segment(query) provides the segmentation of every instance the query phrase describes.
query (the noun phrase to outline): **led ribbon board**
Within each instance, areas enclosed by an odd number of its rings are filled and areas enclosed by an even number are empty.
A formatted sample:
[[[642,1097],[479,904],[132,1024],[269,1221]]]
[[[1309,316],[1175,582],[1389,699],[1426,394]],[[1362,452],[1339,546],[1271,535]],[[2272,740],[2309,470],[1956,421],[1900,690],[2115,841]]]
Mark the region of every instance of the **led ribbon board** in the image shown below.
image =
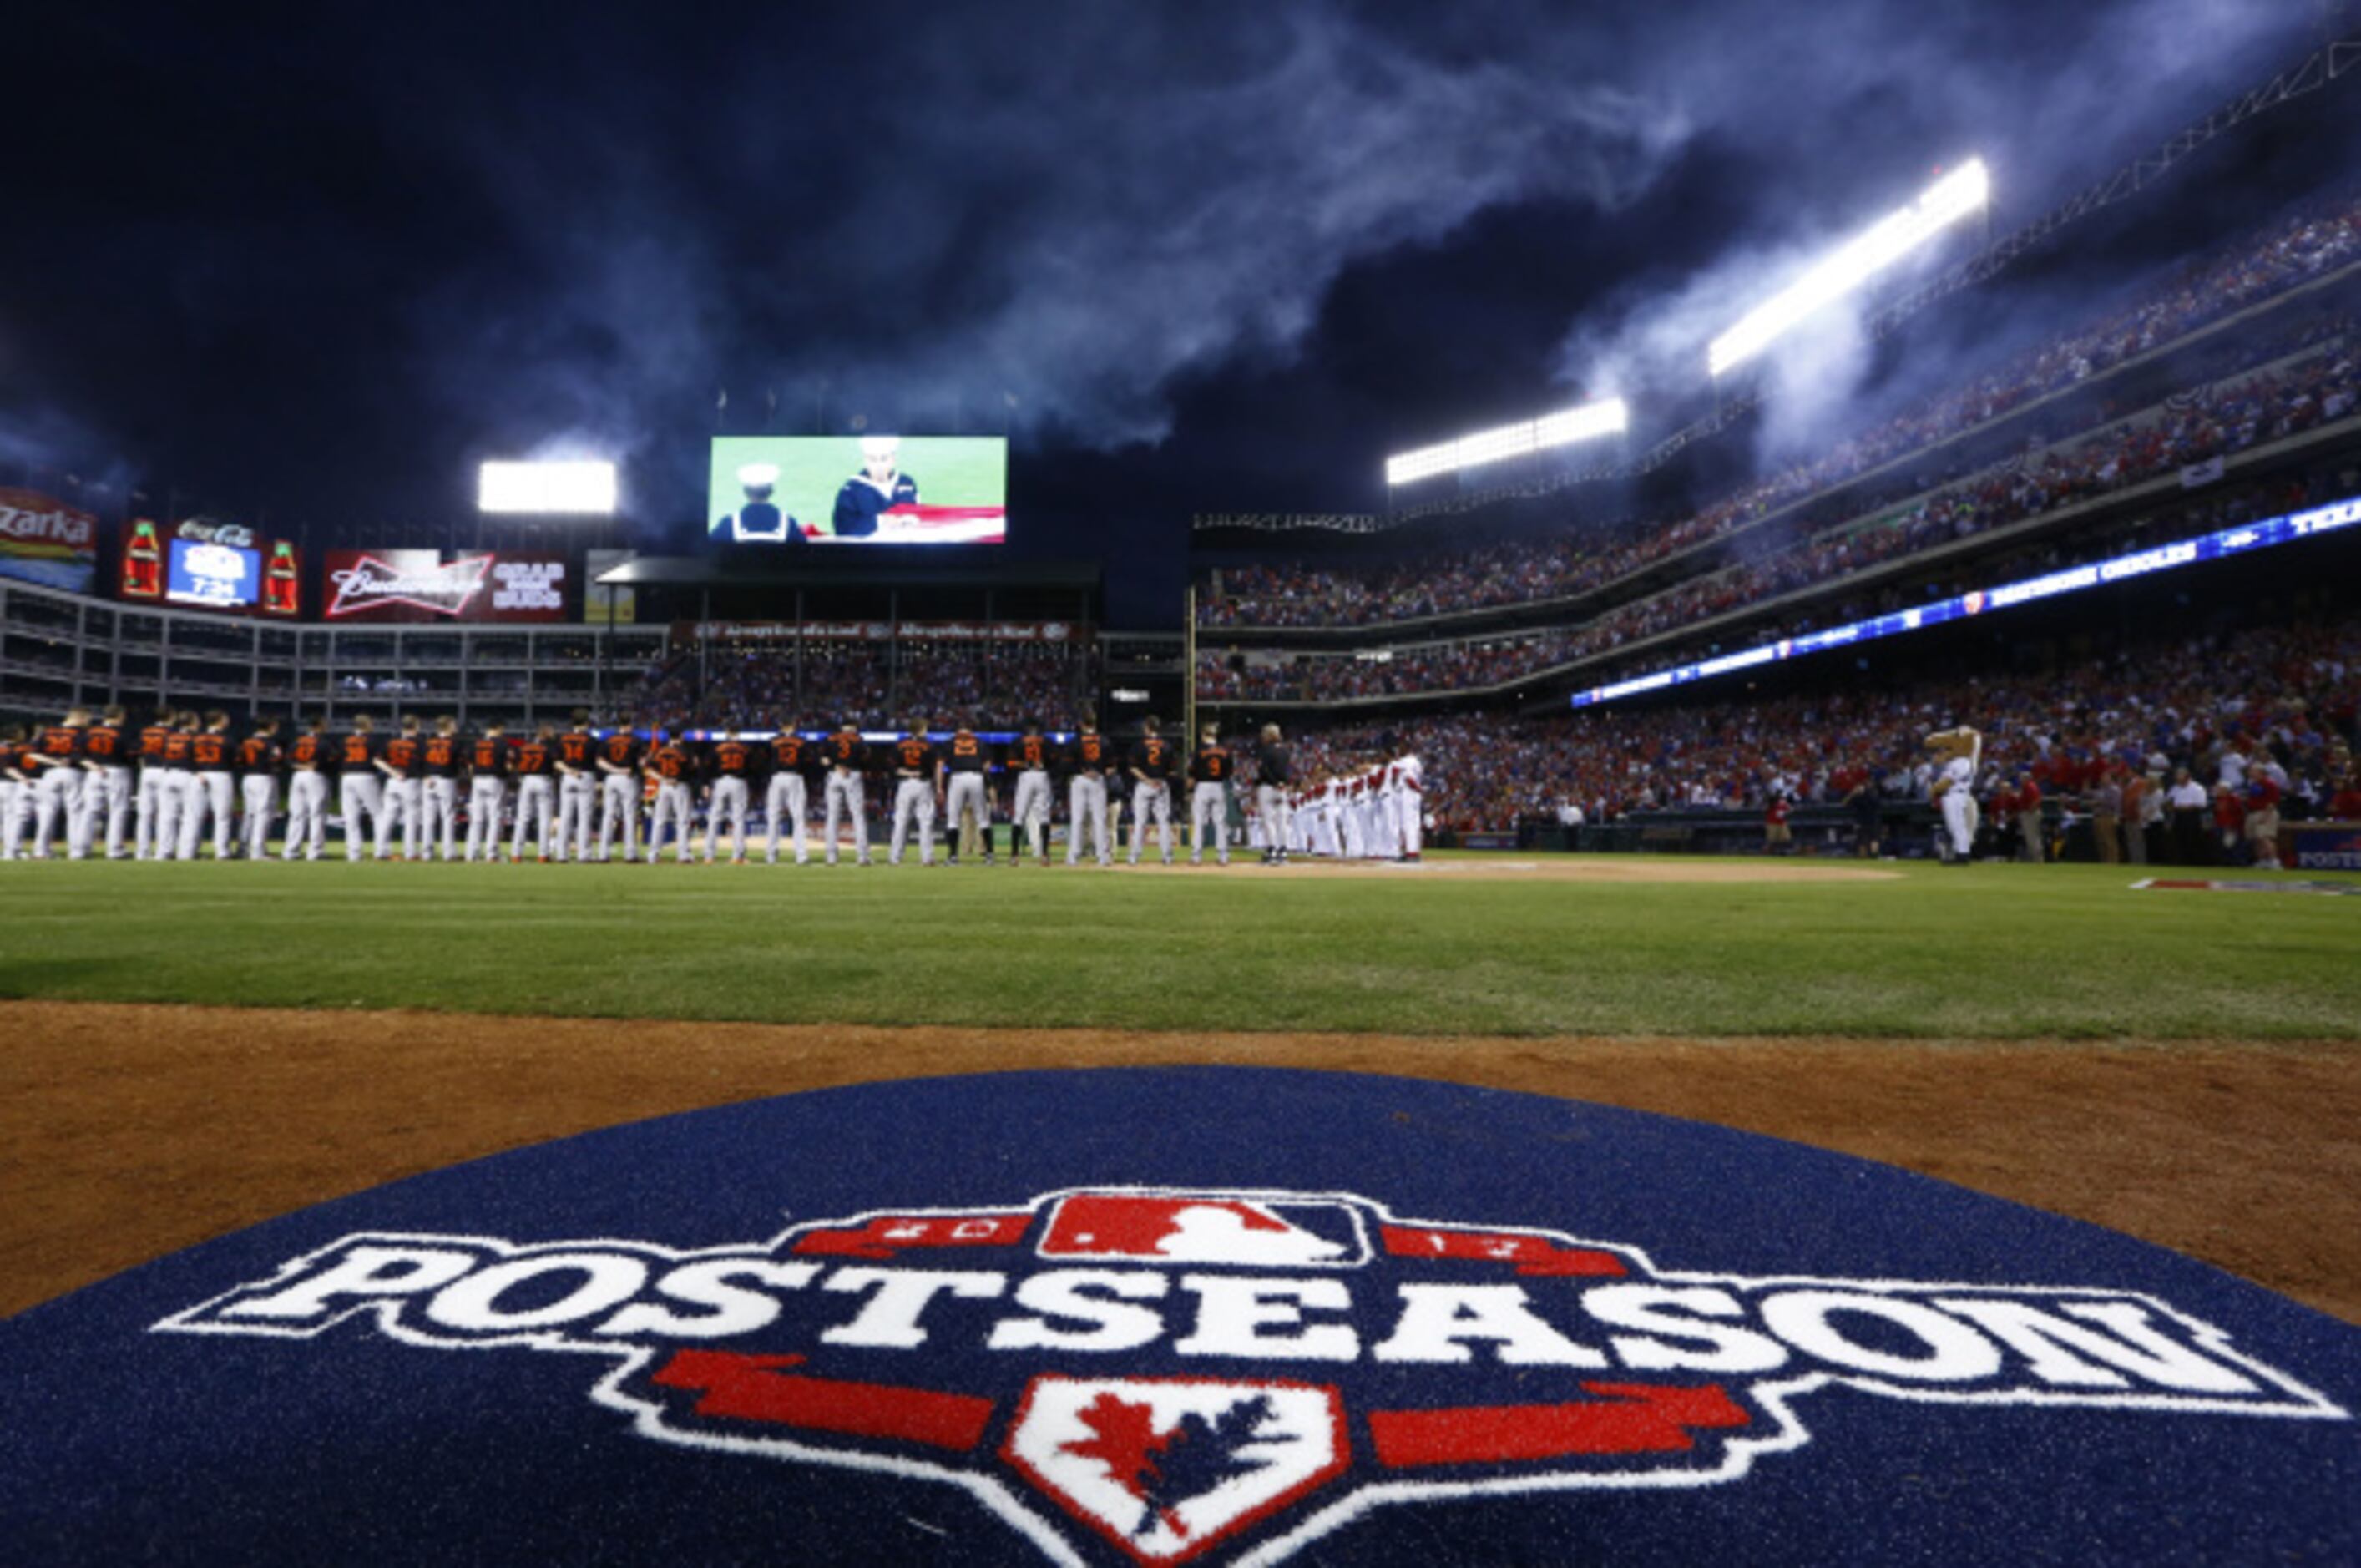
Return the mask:
[[[2361,521],[2361,495],[2307,510],[2279,516],[2000,587],[1788,639],[1575,694],[1570,706],[1580,708],[1684,685],[1798,656],[1927,629],[1951,621],[2195,564],[2236,556],[2345,528]]]

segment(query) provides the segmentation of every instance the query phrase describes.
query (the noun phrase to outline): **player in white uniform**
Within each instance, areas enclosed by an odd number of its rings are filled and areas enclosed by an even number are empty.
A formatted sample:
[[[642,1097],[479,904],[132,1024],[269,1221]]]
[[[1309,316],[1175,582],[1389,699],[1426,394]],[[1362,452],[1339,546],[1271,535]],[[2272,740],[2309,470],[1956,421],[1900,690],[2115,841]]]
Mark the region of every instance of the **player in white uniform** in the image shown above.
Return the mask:
[[[23,758],[26,748],[26,729],[21,724],[0,728],[0,861],[18,860],[29,816],[30,781]]]
[[[1126,771],[1133,782],[1132,802],[1133,820],[1129,864],[1138,865],[1145,844],[1150,820],[1159,825],[1162,864],[1169,866],[1174,862],[1170,780],[1173,770],[1173,746],[1160,736],[1159,720],[1151,715],[1144,720],[1144,737],[1132,747],[1126,760]]]
[[[828,770],[824,789],[824,848],[826,863],[833,867],[839,861],[839,823],[841,816],[851,818],[860,866],[871,865],[863,773],[867,762],[867,748],[856,723],[847,719],[822,746],[821,758]]]
[[[675,863],[691,864],[690,845],[694,824],[694,799],[695,762],[684,742],[667,739],[664,731],[657,729],[653,736],[643,767],[656,784],[644,861],[651,866],[659,862],[667,823],[675,828]]]
[[[276,806],[278,774],[282,751],[278,739],[280,722],[274,718],[264,718],[237,748],[245,858],[253,862],[268,859],[268,841]]]
[[[468,822],[463,859],[472,863],[480,857],[489,863],[500,860],[500,829],[508,776],[512,766],[511,743],[504,734],[504,725],[497,719],[488,722],[483,732],[467,751],[471,780],[468,799]]]
[[[1094,839],[1097,862],[1102,868],[1112,866],[1113,840],[1109,826],[1107,777],[1114,759],[1110,743],[1099,733],[1094,723],[1085,719],[1081,726],[1072,752],[1074,772],[1069,786],[1070,834],[1066,864],[1071,867],[1078,865],[1086,843]]]
[[[1188,762],[1191,781],[1191,865],[1201,865],[1209,838],[1216,849],[1218,864],[1226,867],[1229,862],[1228,821],[1229,785],[1235,766],[1235,755],[1219,742],[1218,727],[1209,724],[1202,728],[1200,747]]]
[[[1054,801],[1049,771],[1056,759],[1055,749],[1042,733],[1038,720],[1027,719],[1022,735],[1009,746],[1005,762],[1016,779],[1011,806],[1012,831],[1011,863],[1020,863],[1026,852],[1026,837],[1029,832],[1033,851],[1045,867],[1049,861],[1049,828]]]
[[[983,861],[988,866],[995,861],[992,839],[991,806],[986,775],[989,760],[983,744],[971,726],[961,724],[939,751],[937,766],[938,777],[943,786],[945,835],[954,863],[962,843],[980,846]],[[1012,857],[1018,852],[1012,834]]]
[[[1267,723],[1262,727],[1256,752],[1257,771],[1256,800],[1257,834],[1265,865],[1285,865],[1291,835],[1290,801],[1292,759],[1277,723]]]
[[[97,827],[103,813],[104,824],[104,851],[109,861],[128,858],[125,841],[131,820],[133,784],[131,749],[134,741],[125,731],[126,709],[117,704],[103,708],[99,721],[85,735],[83,762],[86,774],[82,795],[82,825],[79,835],[84,843],[95,848],[98,842]]]
[[[746,822],[751,805],[752,780],[761,764],[763,750],[755,741],[726,734],[709,745],[706,760],[711,774],[705,863],[713,864],[726,830],[731,838],[731,864],[746,863]]]
[[[782,825],[790,825],[795,864],[807,864],[807,775],[817,753],[816,748],[796,732],[792,724],[783,717],[770,743],[769,781],[765,795],[766,864],[777,865]]]
[[[589,860],[595,828],[597,739],[589,730],[590,715],[586,708],[572,712],[570,728],[557,739],[556,760],[558,773],[557,860],[581,862]]]
[[[640,765],[642,753],[639,740],[628,728],[614,730],[601,740],[594,761],[600,781],[601,813],[598,832],[597,860],[603,864],[610,861],[613,844],[619,831],[623,842],[623,860],[627,864],[638,857],[642,786]]]
[[[1938,770],[1933,787],[1949,841],[1951,864],[1969,865],[1980,813],[1971,790],[1981,764],[1982,736],[1976,729],[1961,724],[1929,736],[1925,746],[1937,759]]]
[[[234,837],[234,806],[236,795],[231,743],[227,734],[229,717],[225,711],[215,709],[205,714],[205,728],[191,744],[192,776],[180,818],[179,859],[196,860],[208,816],[214,830],[214,858],[218,861],[231,858]]]
[[[511,863],[522,863],[530,828],[537,861],[544,864],[550,860],[555,809],[555,770],[557,764],[556,733],[555,725],[543,723],[533,737],[520,740],[511,752],[515,765],[515,807],[510,853]]]
[[[1399,852],[1402,859],[1417,861],[1422,858],[1423,824],[1422,765],[1419,757],[1413,753],[1404,755],[1392,765],[1396,781],[1395,806]]]
[[[433,734],[423,744],[424,776],[422,792],[425,814],[425,839],[438,859],[446,863],[456,858],[459,787],[467,759],[465,749],[457,734],[456,718],[448,714],[437,717]]]
[[[909,734],[894,745],[891,754],[892,775],[895,781],[889,864],[901,865],[910,827],[915,819],[918,832],[921,866],[933,865],[933,837],[939,765],[937,751],[928,738],[923,725],[915,723]]]
[[[291,862],[300,854],[308,861],[319,861],[324,850],[327,794],[326,771],[331,760],[333,743],[325,731],[325,718],[315,716],[290,750],[289,817],[281,858]],[[170,785],[164,793],[165,815],[170,815]],[[159,854],[164,852],[159,837]]]

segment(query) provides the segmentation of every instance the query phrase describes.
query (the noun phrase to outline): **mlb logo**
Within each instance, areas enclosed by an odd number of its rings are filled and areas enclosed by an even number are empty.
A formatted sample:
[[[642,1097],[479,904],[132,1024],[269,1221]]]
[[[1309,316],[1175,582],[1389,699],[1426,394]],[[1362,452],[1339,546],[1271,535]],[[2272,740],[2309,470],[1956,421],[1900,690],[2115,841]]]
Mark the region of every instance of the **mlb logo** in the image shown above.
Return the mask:
[[[1247,1195],[1102,1192],[1070,1194],[1059,1200],[1037,1251],[1040,1257],[1129,1261],[1170,1265],[1231,1265],[1268,1267],[1358,1267],[1369,1261],[1370,1248],[1360,1213],[1346,1202],[1257,1198]]]

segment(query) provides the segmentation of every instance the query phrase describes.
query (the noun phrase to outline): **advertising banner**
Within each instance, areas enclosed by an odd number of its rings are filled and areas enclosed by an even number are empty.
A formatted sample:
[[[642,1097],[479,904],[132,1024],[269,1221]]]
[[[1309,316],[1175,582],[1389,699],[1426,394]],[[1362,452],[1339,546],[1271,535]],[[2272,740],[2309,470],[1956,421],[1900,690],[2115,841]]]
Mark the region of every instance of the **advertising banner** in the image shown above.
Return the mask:
[[[637,551],[624,549],[593,549],[586,552],[584,571],[583,620],[590,624],[634,624],[636,620],[636,590],[628,587],[605,587],[598,586],[598,578],[635,558]]]
[[[78,593],[91,592],[96,576],[98,519],[94,514],[39,491],[0,488],[0,575]]]
[[[563,555],[482,553],[449,557],[435,550],[336,551],[326,554],[324,616],[331,620],[364,619],[389,621],[553,622],[566,620],[568,565]]]
[[[813,640],[884,641],[897,639],[907,641],[1025,643],[1064,643],[1080,640],[1082,631],[1071,622],[806,621],[802,622],[716,621],[675,621],[672,634],[675,641],[792,641],[799,635]]]

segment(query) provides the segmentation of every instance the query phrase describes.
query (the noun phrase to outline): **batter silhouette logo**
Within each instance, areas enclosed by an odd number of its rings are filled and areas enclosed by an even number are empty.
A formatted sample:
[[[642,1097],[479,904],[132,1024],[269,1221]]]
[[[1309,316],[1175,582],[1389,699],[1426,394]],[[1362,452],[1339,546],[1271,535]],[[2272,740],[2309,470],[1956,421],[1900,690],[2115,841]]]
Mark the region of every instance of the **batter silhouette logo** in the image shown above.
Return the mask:
[[[689,1251],[614,1237],[524,1244],[478,1235],[353,1234],[152,1325],[154,1332],[287,1340],[287,1353],[330,1358],[366,1353],[366,1342],[324,1331],[351,1320],[415,1350],[508,1350],[585,1357],[588,1394],[617,1442],[625,1432],[737,1462],[841,1467],[961,1490],[1053,1562],[1071,1563],[1277,1563],[1377,1508],[1560,1490],[1741,1486],[1759,1464],[1810,1464],[1812,1395],[1833,1387],[1916,1404],[2135,1410],[2142,1420],[2350,1420],[2347,1411],[2168,1301],[2120,1289],[1723,1274],[1658,1267],[1641,1247],[1521,1223],[1400,1218],[1378,1200],[1345,1193],[1091,1189],[1048,1193],[1009,1206],[876,1212],[796,1223],[768,1241]]]

